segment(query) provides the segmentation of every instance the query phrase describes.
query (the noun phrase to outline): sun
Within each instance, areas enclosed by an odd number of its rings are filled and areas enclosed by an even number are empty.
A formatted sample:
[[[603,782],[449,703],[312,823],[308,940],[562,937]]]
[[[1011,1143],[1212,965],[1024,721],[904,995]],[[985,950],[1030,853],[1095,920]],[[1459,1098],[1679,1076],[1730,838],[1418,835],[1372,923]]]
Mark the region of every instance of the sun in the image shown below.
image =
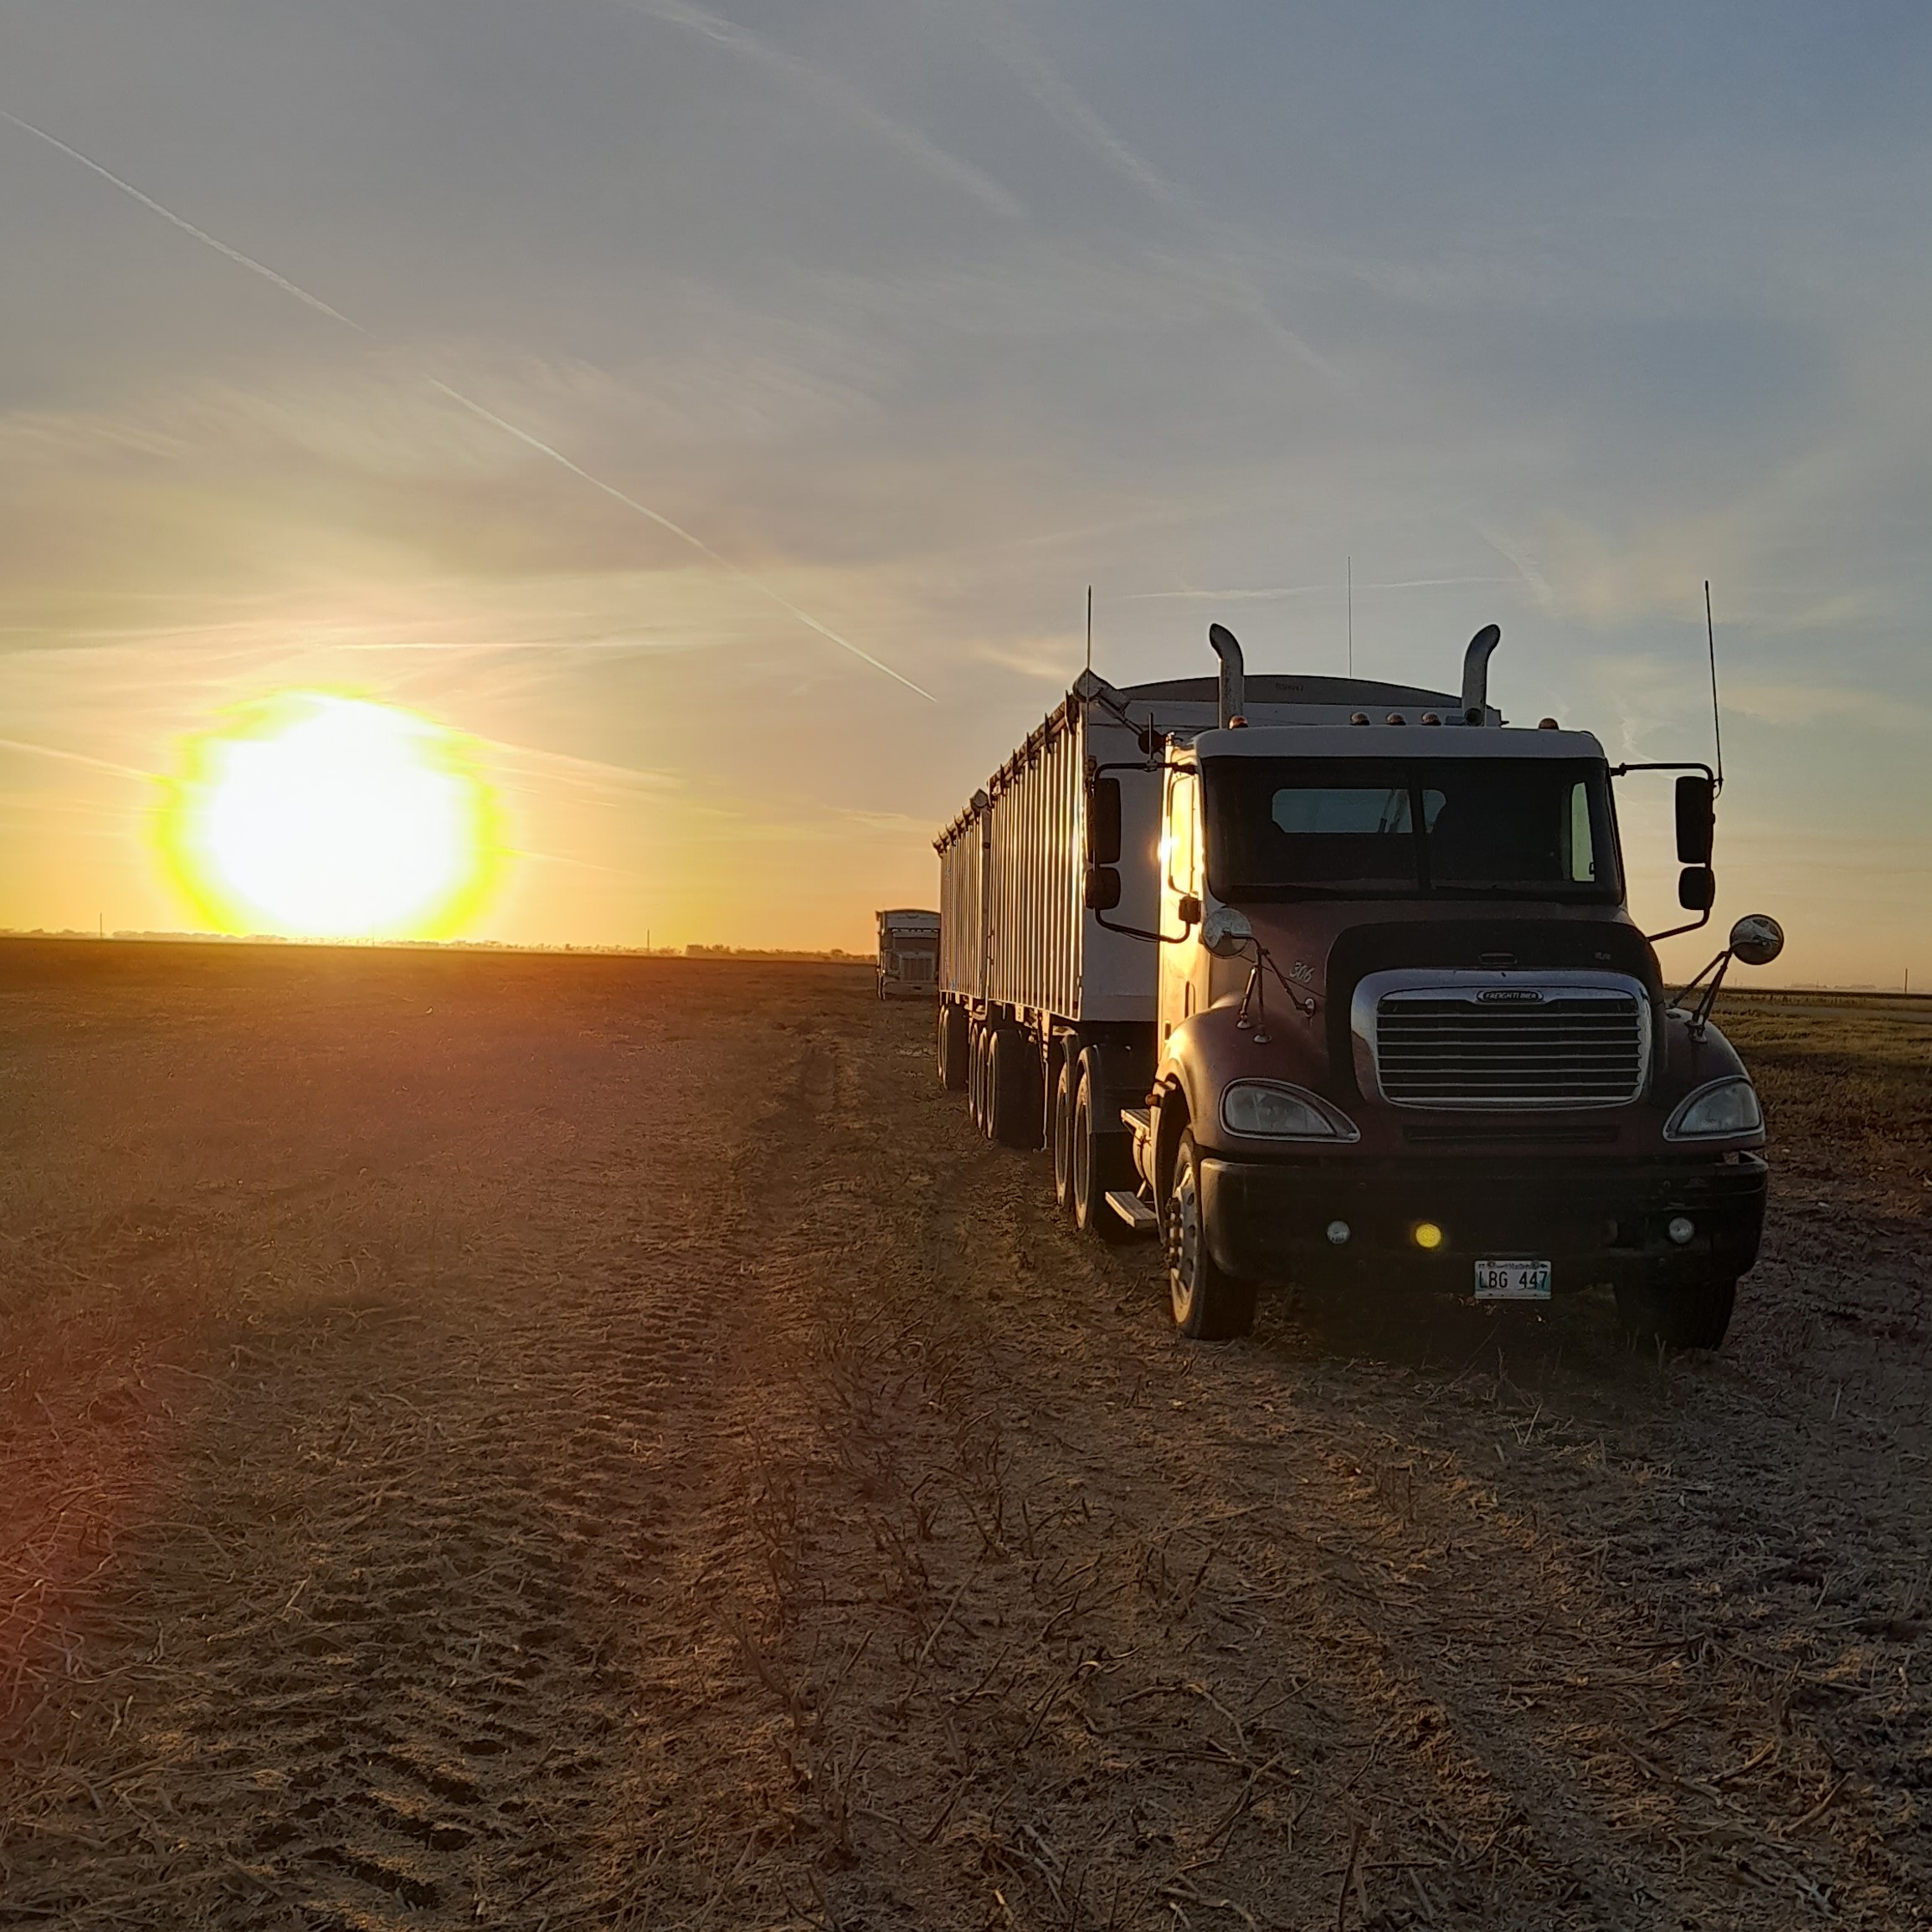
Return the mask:
[[[159,824],[160,840],[168,870],[204,917],[222,931],[326,938],[448,938],[462,928],[494,879],[501,856],[496,802],[460,736],[426,717],[362,699],[318,692],[287,692],[243,708],[188,747],[183,776],[172,785]]]

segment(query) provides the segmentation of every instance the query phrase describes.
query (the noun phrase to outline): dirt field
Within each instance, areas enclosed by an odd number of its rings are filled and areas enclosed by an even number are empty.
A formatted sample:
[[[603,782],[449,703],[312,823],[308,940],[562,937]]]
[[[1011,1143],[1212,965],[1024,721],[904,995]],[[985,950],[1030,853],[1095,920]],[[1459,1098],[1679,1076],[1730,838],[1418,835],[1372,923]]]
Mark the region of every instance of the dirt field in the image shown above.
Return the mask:
[[[1343,1313],[1271,1298],[1252,1343],[1193,1348],[1174,1337],[1151,1246],[1107,1251],[1054,1220],[1039,1157],[990,1148],[932,1078],[926,1009],[878,1007],[864,971],[801,965],[0,942],[1,1702],[7,1724],[0,1924],[96,1928],[815,1927],[1650,1929],[1932,1924],[1932,1659],[1926,1656],[1932,1403],[1924,1245],[1932,1186],[1932,1027],[1896,1014],[1751,1008],[1735,1020],[1770,1105],[1780,1169],[1770,1241],[1723,1354],[1662,1361],[1617,1348],[1609,1306]]]

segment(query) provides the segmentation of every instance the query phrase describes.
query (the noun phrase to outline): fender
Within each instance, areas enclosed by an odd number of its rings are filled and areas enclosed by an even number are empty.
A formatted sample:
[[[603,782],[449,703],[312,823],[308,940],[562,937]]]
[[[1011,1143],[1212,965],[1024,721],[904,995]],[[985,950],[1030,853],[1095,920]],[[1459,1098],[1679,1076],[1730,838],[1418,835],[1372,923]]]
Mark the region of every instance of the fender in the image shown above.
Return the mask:
[[[1270,1013],[1267,1039],[1256,1040],[1257,1028],[1236,1026],[1240,1000],[1231,995],[1177,1025],[1165,1044],[1151,1098],[1160,1111],[1162,1123],[1157,1148],[1162,1184],[1170,1169],[1174,1147],[1178,1142],[1183,1111],[1198,1145],[1205,1150],[1231,1152],[1220,1121],[1220,1098],[1226,1086],[1236,1079],[1256,1078],[1286,1082],[1333,1099],[1324,1035],[1320,1026],[1299,1013]]]
[[[1661,1138],[1663,1125],[1680,1102],[1697,1090],[1724,1078],[1750,1077],[1738,1052],[1714,1024],[1693,1032],[1688,1013],[1673,1007],[1662,1016],[1663,1053],[1653,1072],[1647,1107],[1656,1123],[1653,1131]],[[1721,1148],[1757,1148],[1765,1146],[1765,1135],[1761,1128],[1750,1134],[1708,1144],[1714,1152]]]

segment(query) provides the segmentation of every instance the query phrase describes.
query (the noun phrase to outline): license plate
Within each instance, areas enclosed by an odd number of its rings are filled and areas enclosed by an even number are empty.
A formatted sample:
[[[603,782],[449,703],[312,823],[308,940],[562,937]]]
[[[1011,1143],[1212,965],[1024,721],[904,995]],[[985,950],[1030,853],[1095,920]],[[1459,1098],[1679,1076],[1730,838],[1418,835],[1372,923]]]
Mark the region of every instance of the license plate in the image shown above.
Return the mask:
[[[1474,1298],[1490,1301],[1548,1301],[1551,1295],[1551,1263],[1546,1260],[1478,1260],[1474,1266]]]

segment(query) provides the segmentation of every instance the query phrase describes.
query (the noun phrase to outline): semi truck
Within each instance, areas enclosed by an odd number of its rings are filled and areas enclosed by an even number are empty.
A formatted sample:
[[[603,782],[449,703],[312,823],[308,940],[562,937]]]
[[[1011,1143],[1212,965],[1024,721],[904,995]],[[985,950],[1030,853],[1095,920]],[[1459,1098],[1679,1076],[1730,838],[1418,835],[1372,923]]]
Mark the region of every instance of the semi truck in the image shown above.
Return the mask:
[[[1688,988],[1667,991],[1654,943],[1708,922],[1717,779],[1706,764],[1613,765],[1588,731],[1509,726],[1488,696],[1495,625],[1470,640],[1457,692],[1316,676],[1247,676],[1238,640],[1213,625],[1218,675],[1115,687],[1088,671],[941,834],[937,1056],[943,1086],[964,1093],[979,1129],[1009,1148],[1051,1149],[1054,1196],[1079,1227],[1107,1241],[1157,1236],[1179,1329],[1205,1340],[1246,1333],[1263,1287],[1373,1294],[1434,1287],[1487,1301],[1535,1301],[1608,1284],[1628,1332],[1668,1347],[1717,1347],[1760,1242],[1767,1185],[1763,1112],[1745,1067],[1711,1017],[1729,964],[1766,964],[1783,944],[1775,921],[1752,914]],[[1628,912],[1614,782],[1635,773],[1673,773],[1682,924],[1647,937]]]
[[[877,911],[876,992],[881,1001],[897,998],[933,998],[941,922],[937,911],[897,908]]]

